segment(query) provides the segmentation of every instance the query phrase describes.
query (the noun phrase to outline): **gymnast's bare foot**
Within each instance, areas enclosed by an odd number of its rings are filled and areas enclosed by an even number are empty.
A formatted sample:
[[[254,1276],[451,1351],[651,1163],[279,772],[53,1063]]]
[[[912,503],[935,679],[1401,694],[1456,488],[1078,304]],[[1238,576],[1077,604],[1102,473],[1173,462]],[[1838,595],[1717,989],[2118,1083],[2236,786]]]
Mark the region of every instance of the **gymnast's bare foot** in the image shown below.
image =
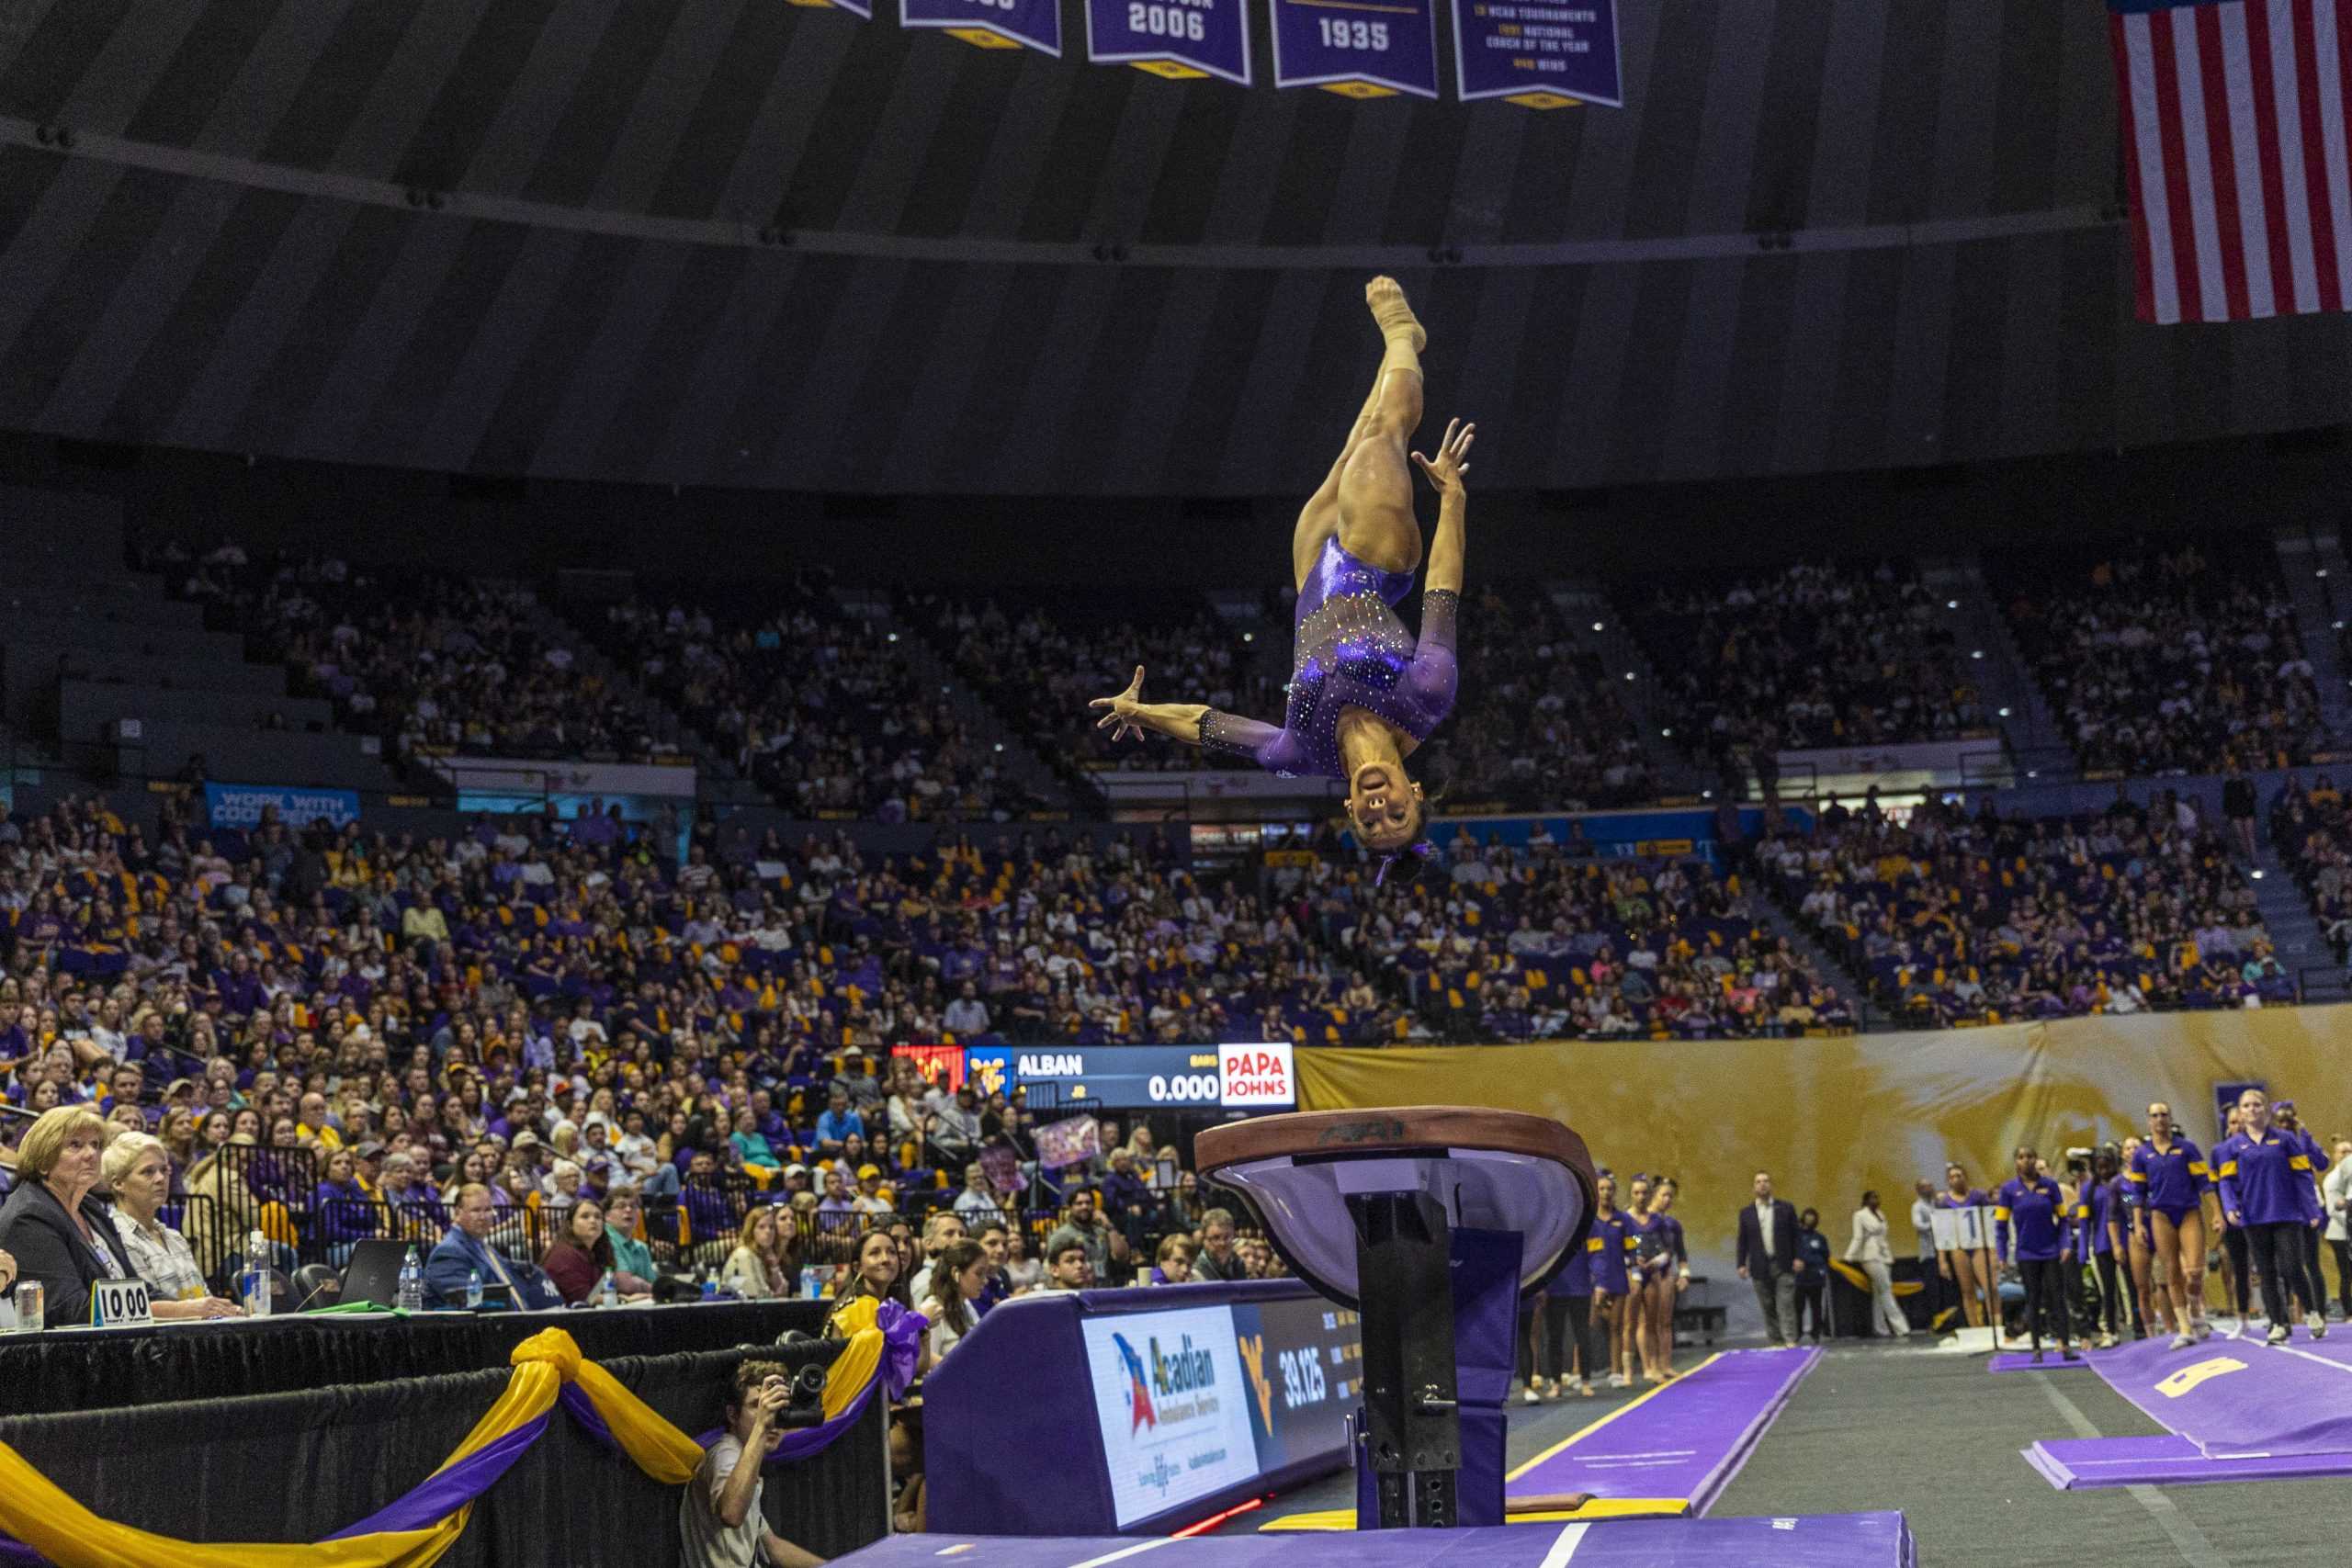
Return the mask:
[[[1365,292],[1367,303],[1385,338],[1392,339],[1401,334],[1407,336],[1414,352],[1418,354],[1426,347],[1426,333],[1408,304],[1400,286],[1391,276],[1380,276],[1368,282]]]

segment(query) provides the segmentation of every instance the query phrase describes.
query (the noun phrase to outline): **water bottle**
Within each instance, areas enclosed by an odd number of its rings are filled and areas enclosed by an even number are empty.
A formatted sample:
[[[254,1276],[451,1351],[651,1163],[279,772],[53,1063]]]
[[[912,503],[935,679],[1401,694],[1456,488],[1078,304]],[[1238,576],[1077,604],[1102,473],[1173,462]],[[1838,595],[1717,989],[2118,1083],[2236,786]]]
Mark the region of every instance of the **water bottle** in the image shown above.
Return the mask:
[[[415,1248],[412,1247],[406,1251],[399,1278],[396,1303],[401,1312],[414,1314],[422,1311],[424,1303],[423,1274]]]
[[[483,1283],[481,1269],[477,1267],[469,1270],[467,1291],[467,1305],[469,1310],[480,1310],[483,1302]]]
[[[604,1273],[600,1289],[600,1305],[606,1308],[618,1306],[619,1294],[614,1272],[608,1269]]]
[[[245,1303],[249,1315],[261,1318],[271,1314],[273,1293],[271,1277],[272,1247],[263,1231],[255,1229],[250,1233],[247,1247],[247,1261]]]
[[[799,1293],[803,1299],[818,1299],[820,1288],[818,1275],[814,1266],[804,1266],[799,1272]]]
[[[718,1279],[710,1274],[706,1268],[698,1270],[700,1281],[700,1299],[706,1303],[717,1302],[719,1292],[719,1284]]]

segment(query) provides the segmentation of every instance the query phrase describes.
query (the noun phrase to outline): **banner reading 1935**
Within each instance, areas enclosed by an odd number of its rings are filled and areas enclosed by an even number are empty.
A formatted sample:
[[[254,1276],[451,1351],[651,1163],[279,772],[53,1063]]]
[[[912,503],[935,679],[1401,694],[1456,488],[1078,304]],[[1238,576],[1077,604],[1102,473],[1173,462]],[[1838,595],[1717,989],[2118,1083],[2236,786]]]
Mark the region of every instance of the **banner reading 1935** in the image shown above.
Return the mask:
[[[1622,98],[1613,0],[1453,0],[1458,96],[1464,101],[1496,97],[1533,108],[1556,108],[1582,102],[1619,106]]]
[[[1149,73],[1174,79],[1214,76],[1249,86],[1251,80],[1247,0],[1087,0],[1089,60],[1098,63],[1126,62]]]
[[[902,27],[944,28],[952,36],[985,49],[1032,48],[1058,58],[1061,52],[1059,0],[900,0]]]
[[[1375,97],[1399,93],[1431,98],[1439,97],[1434,0],[1271,0],[1277,87],[1317,86],[1351,97]]]

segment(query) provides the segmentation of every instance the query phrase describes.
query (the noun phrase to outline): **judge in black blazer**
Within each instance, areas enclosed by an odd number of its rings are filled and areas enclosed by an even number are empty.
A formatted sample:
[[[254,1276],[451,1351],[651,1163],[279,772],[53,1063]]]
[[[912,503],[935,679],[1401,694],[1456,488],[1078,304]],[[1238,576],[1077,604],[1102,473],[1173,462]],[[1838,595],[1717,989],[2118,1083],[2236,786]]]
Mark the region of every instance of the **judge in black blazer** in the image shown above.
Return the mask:
[[[1759,1170],[1753,1178],[1754,1200],[1738,1213],[1737,1250],[1738,1274],[1753,1285],[1770,1345],[1780,1347],[1794,1343],[1797,1336],[1795,1301],[1798,1278],[1805,1267],[1796,1251],[1797,1215],[1791,1202],[1774,1198],[1770,1175]]]
[[[92,1286],[100,1280],[137,1278],[105,1205],[92,1194],[98,1182],[100,1156],[108,1132],[103,1120],[86,1106],[62,1106],[42,1113],[19,1145],[18,1184],[0,1210],[0,1246],[15,1256],[22,1278],[40,1281],[45,1288],[45,1326],[62,1326],[88,1321]],[[6,1289],[12,1297],[17,1281],[11,1279]]]

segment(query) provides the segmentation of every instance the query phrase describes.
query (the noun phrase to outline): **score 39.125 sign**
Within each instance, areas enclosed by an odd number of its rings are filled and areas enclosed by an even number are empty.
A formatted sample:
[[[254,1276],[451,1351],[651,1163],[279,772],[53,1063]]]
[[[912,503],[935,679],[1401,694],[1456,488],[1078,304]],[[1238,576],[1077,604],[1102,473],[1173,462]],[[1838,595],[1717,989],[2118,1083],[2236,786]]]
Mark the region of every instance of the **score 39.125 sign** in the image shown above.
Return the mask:
[[[901,0],[900,20],[903,27],[938,28],[976,46],[993,49],[1031,48],[1058,58],[1061,52],[1059,0]]]
[[[1434,0],[1271,0],[1277,87],[1317,86],[1351,97],[1377,97],[1400,93],[1430,98],[1439,97]]]
[[[1251,79],[1247,0],[1087,0],[1089,60],[1098,63],[1128,63],[1157,75],[1175,79],[1214,76],[1247,86]]]

